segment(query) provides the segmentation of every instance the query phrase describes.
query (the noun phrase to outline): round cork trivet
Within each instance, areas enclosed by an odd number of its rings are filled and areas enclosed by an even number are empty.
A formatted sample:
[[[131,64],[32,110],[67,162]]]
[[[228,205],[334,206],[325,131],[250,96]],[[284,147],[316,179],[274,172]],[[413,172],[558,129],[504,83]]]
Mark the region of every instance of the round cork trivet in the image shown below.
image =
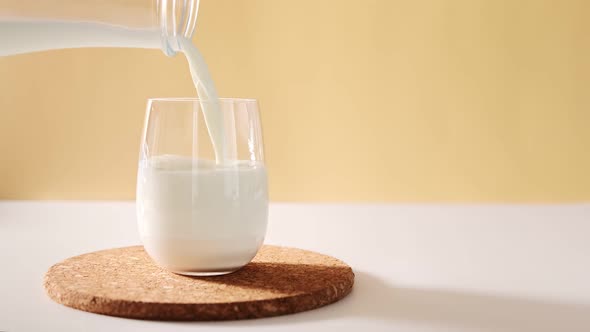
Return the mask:
[[[155,265],[141,246],[112,249],[90,253],[70,258],[51,267],[45,276],[44,285],[49,297],[58,303],[77,309],[95,313],[129,318],[159,320],[230,320],[267,317],[295,313],[320,307],[334,302],[346,296],[352,289],[354,278],[353,270],[343,262],[332,257],[301,249],[264,245],[251,263],[237,271],[227,275],[211,277],[193,277],[177,275]]]

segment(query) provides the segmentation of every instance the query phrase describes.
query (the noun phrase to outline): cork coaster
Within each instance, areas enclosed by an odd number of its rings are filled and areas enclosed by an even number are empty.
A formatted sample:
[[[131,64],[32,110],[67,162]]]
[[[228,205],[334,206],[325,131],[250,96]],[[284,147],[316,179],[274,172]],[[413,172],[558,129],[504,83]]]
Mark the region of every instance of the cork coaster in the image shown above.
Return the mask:
[[[353,270],[343,262],[334,258],[313,252],[299,249],[265,245],[250,264],[231,274],[213,277],[191,277],[174,274],[155,265],[141,246],[112,249],[90,253],[70,258],[51,267],[45,276],[44,285],[49,297],[58,303],[77,309],[95,313],[129,318],[159,320],[229,320],[267,317],[295,313],[320,307],[334,302],[346,296],[352,289],[354,278]]]

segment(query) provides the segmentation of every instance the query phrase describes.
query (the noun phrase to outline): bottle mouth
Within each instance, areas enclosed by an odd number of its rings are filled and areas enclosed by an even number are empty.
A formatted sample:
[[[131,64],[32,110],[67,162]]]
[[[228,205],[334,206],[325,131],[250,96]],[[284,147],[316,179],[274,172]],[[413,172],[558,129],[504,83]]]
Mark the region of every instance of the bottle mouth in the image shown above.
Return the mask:
[[[162,49],[165,54],[169,56],[175,55],[180,49],[180,45],[179,38],[191,39],[195,29],[199,5],[199,0],[156,0],[158,21],[161,32],[162,45]]]

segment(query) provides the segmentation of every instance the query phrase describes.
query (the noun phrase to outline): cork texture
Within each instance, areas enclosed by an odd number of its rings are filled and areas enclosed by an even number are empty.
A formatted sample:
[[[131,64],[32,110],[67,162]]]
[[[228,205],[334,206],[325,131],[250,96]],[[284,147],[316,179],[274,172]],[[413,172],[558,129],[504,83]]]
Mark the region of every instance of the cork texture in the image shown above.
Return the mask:
[[[44,286],[49,297],[58,303],[77,309],[94,313],[138,319],[163,320],[228,320],[258,318],[290,314],[313,309],[338,301],[350,293],[354,280],[354,274],[351,268],[343,262],[332,257],[301,249],[264,245],[250,264],[231,274],[212,277],[193,277],[177,275],[155,265],[141,246],[118,248],[90,253],[70,258],[51,267],[45,276]]]

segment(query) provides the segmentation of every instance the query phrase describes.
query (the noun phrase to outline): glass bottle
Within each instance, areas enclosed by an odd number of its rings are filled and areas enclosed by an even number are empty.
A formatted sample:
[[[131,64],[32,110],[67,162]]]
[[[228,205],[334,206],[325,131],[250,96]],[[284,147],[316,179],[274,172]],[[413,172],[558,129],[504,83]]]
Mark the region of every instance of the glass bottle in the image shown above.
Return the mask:
[[[29,0],[3,0],[0,4],[0,56],[56,49],[86,47],[128,47],[161,49],[166,55],[173,56],[179,49],[178,37],[191,38],[196,24],[199,0]]]

